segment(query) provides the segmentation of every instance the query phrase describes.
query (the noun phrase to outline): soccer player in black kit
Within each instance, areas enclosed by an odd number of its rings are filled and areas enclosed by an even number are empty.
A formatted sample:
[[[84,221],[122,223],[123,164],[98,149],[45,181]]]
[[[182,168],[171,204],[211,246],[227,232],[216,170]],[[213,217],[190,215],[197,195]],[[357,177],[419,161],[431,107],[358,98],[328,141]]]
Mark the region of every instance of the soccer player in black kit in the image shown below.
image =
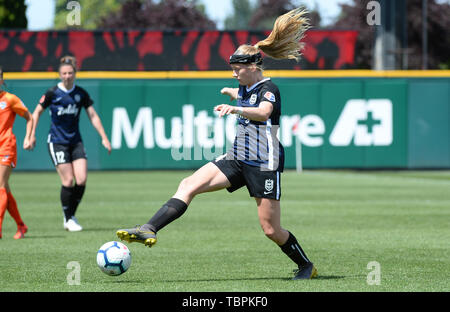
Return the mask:
[[[293,279],[310,279],[318,275],[314,265],[308,258],[293,234],[281,227],[280,220],[281,175],[284,165],[284,150],[276,135],[278,130],[281,111],[281,101],[279,89],[270,79],[263,76],[261,51],[274,59],[299,59],[302,46],[299,42],[309,26],[305,10],[295,9],[281,16],[275,21],[274,28],[269,36],[255,45],[241,45],[230,58],[229,62],[233,72],[233,77],[239,81],[239,88],[222,88],[221,93],[237,101],[237,106],[221,104],[213,108],[222,117],[229,114],[238,114],[238,125],[236,137],[232,148],[225,154],[206,164],[190,176],[182,180],[176,192],[154,215],[146,224],[132,228],[118,230],[117,235],[120,239],[130,242],[139,242],[150,247],[156,243],[156,233],[168,224],[181,216],[197,194],[225,189],[232,192],[244,186],[248,189],[250,196],[255,198],[260,224],[265,235],[279,246],[284,253],[298,266]]]
[[[106,135],[100,118],[93,107],[93,101],[85,90],[75,84],[76,68],[76,58],[69,56],[65,56],[60,60],[59,71],[61,82],[51,88],[42,96],[33,113],[35,124],[33,132],[34,137],[36,127],[42,112],[48,108],[51,116],[51,126],[47,140],[49,153],[52,161],[61,180],[60,198],[64,216],[63,229],[72,232],[81,231],[82,227],[75,216],[76,211],[85,191],[87,176],[87,157],[79,129],[80,110],[85,109],[88,117],[102,139],[102,143],[109,153],[111,152],[111,145]]]

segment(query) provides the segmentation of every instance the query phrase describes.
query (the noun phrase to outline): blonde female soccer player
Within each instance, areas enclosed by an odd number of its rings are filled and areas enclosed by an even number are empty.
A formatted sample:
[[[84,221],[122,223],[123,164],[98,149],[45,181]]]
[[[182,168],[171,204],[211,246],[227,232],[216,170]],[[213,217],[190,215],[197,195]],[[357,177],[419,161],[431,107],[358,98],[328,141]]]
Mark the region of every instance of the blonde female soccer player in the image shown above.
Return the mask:
[[[24,238],[25,233],[28,231],[28,227],[24,224],[18,209],[17,203],[12,193],[8,182],[13,169],[17,164],[17,153],[16,138],[13,132],[13,125],[17,114],[26,120],[26,132],[23,144],[23,148],[27,150],[32,149],[32,138],[33,120],[31,114],[21,100],[16,95],[0,90],[0,238],[2,238],[2,227],[4,216],[7,209],[17,224],[17,231],[13,239],[19,239]],[[0,66],[0,87],[4,84],[2,68]]]
[[[284,165],[284,149],[276,137],[281,113],[281,101],[279,89],[270,79],[263,76],[261,51],[274,59],[299,59],[301,47],[300,41],[309,25],[305,10],[295,9],[277,18],[270,36],[254,45],[240,45],[231,57],[229,62],[234,76],[239,82],[239,88],[222,88],[221,93],[238,101],[236,106],[224,104],[218,105],[213,109],[221,116],[232,114],[238,115],[238,128],[233,147],[224,155],[198,169],[194,174],[182,180],[172,198],[167,201],[146,224],[132,228],[118,230],[117,234],[119,238],[129,242],[140,242],[148,246],[156,244],[156,233],[168,224],[181,216],[197,194],[225,189],[232,192],[244,186],[248,189],[250,196],[254,197],[258,211],[259,221],[265,235],[279,246],[284,253],[298,265],[294,279],[309,279],[317,276],[317,270],[308,258],[293,234],[280,226],[281,175]]]
[[[51,116],[51,126],[47,140],[49,153],[52,161],[60,178],[62,184],[60,192],[60,198],[64,216],[63,229],[72,232],[81,231],[82,227],[75,216],[76,211],[85,191],[87,179],[87,157],[79,129],[79,121],[82,108],[86,110],[88,117],[102,139],[102,143],[109,153],[111,152],[111,144],[104,130],[101,120],[93,106],[93,102],[87,91],[75,84],[76,72],[76,59],[70,56],[66,56],[60,59],[59,72],[61,82],[51,88],[42,96],[33,113],[33,117],[35,121],[34,133],[41,115],[45,109],[49,108]]]

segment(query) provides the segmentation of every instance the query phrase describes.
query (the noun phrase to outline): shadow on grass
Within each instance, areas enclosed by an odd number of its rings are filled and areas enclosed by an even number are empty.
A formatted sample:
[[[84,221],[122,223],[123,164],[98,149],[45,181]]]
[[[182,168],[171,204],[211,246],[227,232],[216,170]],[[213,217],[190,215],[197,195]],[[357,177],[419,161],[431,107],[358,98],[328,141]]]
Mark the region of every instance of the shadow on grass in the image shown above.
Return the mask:
[[[65,230],[59,230],[58,229],[57,234],[25,234],[25,238],[23,239],[36,239],[63,238],[67,238],[66,234],[67,235],[82,235],[83,233],[96,232],[111,232],[113,237],[114,236],[117,238],[115,233],[117,229],[105,228],[85,228],[81,231],[77,232],[69,232]]]
[[[256,278],[214,278],[206,279],[208,278],[202,279],[181,279],[159,280],[152,280],[153,282],[172,283],[181,283],[204,282],[219,282],[242,281],[265,281],[263,280],[270,281],[292,281],[292,278],[288,277],[260,277]],[[353,277],[357,276],[347,276],[325,275],[321,276],[319,275],[312,280],[328,280],[341,279]],[[135,284],[142,283],[143,280],[105,280],[104,282],[108,283],[121,284]]]
[[[110,227],[106,228],[96,227],[94,228],[83,228],[83,232],[110,232],[114,234],[115,236],[116,231],[120,228],[114,228]]]
[[[175,280],[164,280],[164,282],[211,282],[232,281],[251,281],[266,280],[270,281],[271,280],[276,281],[274,280],[283,281],[290,281],[293,279],[290,277],[259,277],[257,278],[231,278],[213,279],[215,278],[209,279],[197,279],[179,280],[173,279]],[[323,280],[340,279],[347,278],[350,276],[335,276],[331,275],[327,276],[320,276],[320,275],[316,277],[312,280]]]
[[[23,239],[27,240],[32,239],[30,240],[37,239],[46,239],[65,238],[64,236],[60,235],[37,235],[35,234],[31,235],[27,235],[27,233]]]
[[[340,276],[329,275],[327,276],[325,275],[321,276],[323,275],[319,275],[313,279],[322,280],[326,280],[341,279],[351,277],[356,277],[354,276]]]

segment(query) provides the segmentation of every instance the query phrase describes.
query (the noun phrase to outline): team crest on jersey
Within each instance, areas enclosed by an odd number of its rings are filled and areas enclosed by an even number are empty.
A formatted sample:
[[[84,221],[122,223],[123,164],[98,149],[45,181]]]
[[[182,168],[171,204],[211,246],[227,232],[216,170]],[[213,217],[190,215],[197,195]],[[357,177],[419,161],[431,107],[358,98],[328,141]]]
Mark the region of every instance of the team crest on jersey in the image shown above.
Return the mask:
[[[271,179],[266,179],[265,182],[265,187],[266,191],[270,192],[271,191],[273,190],[274,185],[274,181]]]
[[[257,100],[257,96],[256,94],[252,94],[250,98],[249,103],[250,105],[254,105],[255,104]]]
[[[7,103],[3,101],[1,102],[0,103],[0,109],[5,109],[7,104]]]
[[[264,97],[268,100],[272,102],[275,102],[276,98],[275,100],[275,95],[271,92],[267,91],[266,93],[265,91]]]
[[[75,94],[74,98],[77,103],[80,102],[81,98],[79,94]]]

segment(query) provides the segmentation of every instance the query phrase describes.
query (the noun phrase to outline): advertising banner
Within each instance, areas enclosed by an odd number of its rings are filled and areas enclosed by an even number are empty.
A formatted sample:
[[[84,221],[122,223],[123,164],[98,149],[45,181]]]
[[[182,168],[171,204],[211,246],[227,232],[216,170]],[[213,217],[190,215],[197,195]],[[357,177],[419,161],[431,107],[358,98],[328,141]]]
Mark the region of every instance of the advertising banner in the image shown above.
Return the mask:
[[[432,83],[403,79],[362,78],[358,79],[304,79],[272,78],[280,89],[282,100],[282,114],[277,137],[286,150],[285,168],[294,169],[300,164],[305,168],[379,168],[450,167],[449,144],[449,104],[448,79],[442,79]],[[215,105],[229,102],[229,98],[219,93],[224,86],[236,87],[236,81],[227,79],[78,79],[77,83],[88,91],[93,99],[113,148],[110,156],[101,145],[99,136],[82,111],[80,127],[88,155],[90,169],[194,169],[223,154],[230,148],[235,136],[236,122],[234,114],[220,119],[213,111]],[[41,117],[37,133],[38,146],[33,152],[19,151],[18,169],[53,169],[48,154],[46,140],[49,128],[50,117],[45,112]],[[8,85],[10,90],[21,98],[32,111],[43,92],[57,82],[48,80],[13,80]],[[24,133],[24,122],[18,117],[14,129],[20,146]],[[425,99],[436,109],[430,110],[422,103]]]

